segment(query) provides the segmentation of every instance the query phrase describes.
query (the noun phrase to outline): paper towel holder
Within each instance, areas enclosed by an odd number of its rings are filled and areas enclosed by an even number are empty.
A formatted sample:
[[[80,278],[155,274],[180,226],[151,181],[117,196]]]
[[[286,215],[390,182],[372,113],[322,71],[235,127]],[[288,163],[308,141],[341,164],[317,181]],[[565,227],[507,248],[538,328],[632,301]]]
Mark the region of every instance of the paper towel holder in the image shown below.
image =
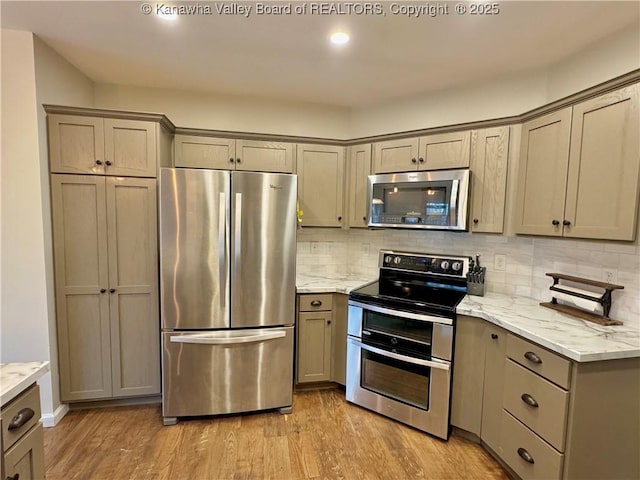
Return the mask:
[[[546,273],[545,275],[553,278],[553,284],[550,288],[551,291],[555,291],[572,296],[596,302],[602,306],[603,310],[603,314],[599,315],[568,305],[559,304],[554,296],[551,302],[543,302],[539,305],[549,308],[593,322],[604,326],[623,325],[622,321],[616,320],[609,318],[609,314],[612,302],[611,296],[612,290],[624,289],[624,286],[582,278],[559,273]],[[560,279],[576,283],[579,283],[604,289],[602,294],[595,293],[591,296],[565,289],[559,283]]]

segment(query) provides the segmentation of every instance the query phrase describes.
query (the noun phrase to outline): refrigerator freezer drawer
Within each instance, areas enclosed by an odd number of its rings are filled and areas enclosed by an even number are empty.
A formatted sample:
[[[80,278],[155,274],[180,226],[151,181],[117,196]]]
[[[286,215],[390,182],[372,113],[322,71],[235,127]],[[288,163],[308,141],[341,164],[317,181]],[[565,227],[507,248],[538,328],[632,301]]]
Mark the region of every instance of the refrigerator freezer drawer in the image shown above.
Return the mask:
[[[180,332],[164,332],[162,336],[163,350],[163,416],[168,417],[211,415],[245,412],[291,406],[292,402],[293,372],[293,327],[262,329]]]

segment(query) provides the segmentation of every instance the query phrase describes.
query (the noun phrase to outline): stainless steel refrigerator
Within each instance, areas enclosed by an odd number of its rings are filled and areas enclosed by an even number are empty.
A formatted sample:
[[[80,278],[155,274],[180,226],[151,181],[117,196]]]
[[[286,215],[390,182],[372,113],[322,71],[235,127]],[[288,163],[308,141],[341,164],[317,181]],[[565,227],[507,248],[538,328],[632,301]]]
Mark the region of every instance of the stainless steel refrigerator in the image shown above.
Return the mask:
[[[296,211],[297,176],[287,174],[163,168],[160,172],[160,225],[163,415],[165,424],[175,424],[177,417],[235,413],[277,408],[284,412],[290,411],[292,403],[295,306]]]

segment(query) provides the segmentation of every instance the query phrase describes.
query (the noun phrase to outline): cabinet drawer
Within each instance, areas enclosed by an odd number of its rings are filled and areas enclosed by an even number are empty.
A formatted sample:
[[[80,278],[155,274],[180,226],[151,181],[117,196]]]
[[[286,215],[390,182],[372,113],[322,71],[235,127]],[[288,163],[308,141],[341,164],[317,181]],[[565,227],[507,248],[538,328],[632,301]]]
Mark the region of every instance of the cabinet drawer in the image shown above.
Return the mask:
[[[34,385],[23,393],[2,409],[2,442],[5,452],[23,435],[34,425],[39,422],[41,415],[39,397],[39,389],[37,385]],[[15,423],[21,426],[16,428],[10,429],[11,423]]]
[[[564,456],[549,445],[507,412],[502,411],[502,458],[517,474],[522,480],[537,479],[553,480],[561,478]]]
[[[503,403],[505,409],[560,451],[564,451],[565,429],[568,407],[568,400],[569,394],[565,391],[508,359],[505,368],[505,385]]]
[[[328,311],[332,310],[333,304],[333,294],[310,294],[306,295],[299,295],[299,311]]]
[[[516,362],[533,371],[552,382],[566,389],[569,389],[571,370],[571,362],[543,348],[509,334],[507,341],[507,356],[511,358]]]

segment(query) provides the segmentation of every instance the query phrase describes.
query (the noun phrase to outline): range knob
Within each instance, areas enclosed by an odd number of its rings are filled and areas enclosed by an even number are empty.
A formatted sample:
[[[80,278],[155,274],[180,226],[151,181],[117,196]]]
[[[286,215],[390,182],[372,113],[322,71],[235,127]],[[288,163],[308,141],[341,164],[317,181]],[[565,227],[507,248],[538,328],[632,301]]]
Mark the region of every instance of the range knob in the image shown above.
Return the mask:
[[[450,265],[448,261],[446,260],[445,260],[441,262],[440,267],[443,270],[448,270]]]
[[[453,262],[452,267],[453,270],[457,272],[461,270],[462,266],[462,263],[460,262]]]
[[[391,256],[387,256],[384,258],[384,262],[388,264],[390,264],[392,262],[392,258]]]
[[[401,263],[401,257],[397,256],[394,259],[394,263],[397,265]]]

